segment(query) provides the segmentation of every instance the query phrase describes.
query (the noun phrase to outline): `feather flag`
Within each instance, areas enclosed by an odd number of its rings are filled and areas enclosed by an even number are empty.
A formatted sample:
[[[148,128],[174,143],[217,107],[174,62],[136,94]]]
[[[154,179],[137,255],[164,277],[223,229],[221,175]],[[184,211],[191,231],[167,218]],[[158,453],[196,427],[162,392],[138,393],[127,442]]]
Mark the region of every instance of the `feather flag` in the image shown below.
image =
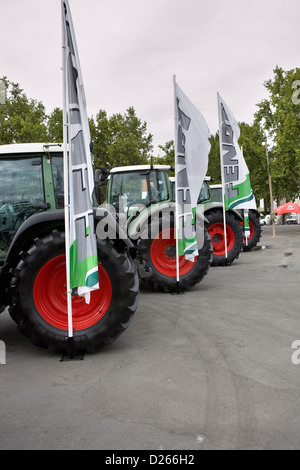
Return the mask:
[[[206,122],[203,116],[187,97],[178,85],[174,76],[175,106],[175,177],[177,228],[177,258],[184,255],[186,259],[193,261],[198,254],[198,250],[202,247],[198,247],[196,232],[196,209],[199,192],[201,187],[207,170],[210,147],[209,139],[210,133]]]
[[[256,203],[250,180],[249,170],[244,159],[242,149],[239,147],[238,140],[240,136],[240,129],[230,109],[218,93],[218,102],[220,129],[220,143],[221,167],[223,186],[223,194],[225,210],[234,209],[256,209]]]
[[[78,289],[78,295],[85,297],[86,303],[90,303],[90,295],[91,291],[99,288],[98,275],[98,264],[97,249],[92,205],[93,175],[90,148],[90,134],[86,107],[86,103],[78,52],[73,24],[68,0],[62,0],[62,20],[63,30],[64,70],[66,107],[69,148],[68,160],[70,205],[69,210],[69,249],[69,254],[69,273],[70,289]]]

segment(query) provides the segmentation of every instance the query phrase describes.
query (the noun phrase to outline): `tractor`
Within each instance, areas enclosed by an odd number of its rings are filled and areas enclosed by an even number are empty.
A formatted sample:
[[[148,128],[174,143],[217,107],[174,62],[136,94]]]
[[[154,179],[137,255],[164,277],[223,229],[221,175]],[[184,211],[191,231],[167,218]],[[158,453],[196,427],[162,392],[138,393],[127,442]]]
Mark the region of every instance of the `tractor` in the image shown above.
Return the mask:
[[[119,224],[135,247],[134,259],[139,272],[141,281],[155,290],[168,293],[181,293],[189,290],[201,281],[208,272],[212,261],[212,246],[209,234],[204,226],[204,219],[200,207],[196,215],[198,251],[198,255],[193,261],[186,259],[184,255],[179,257],[179,281],[177,277],[177,265],[175,227],[176,223],[175,208],[172,185],[167,173],[174,168],[167,165],[150,165],[143,165],[117,167],[110,170],[107,176],[108,182],[106,199],[104,207],[108,207],[109,211],[114,214]]]
[[[0,313],[8,307],[10,316],[17,324],[20,331],[36,345],[68,353],[68,326],[66,280],[64,205],[63,162],[63,150],[60,144],[37,144],[0,145]],[[109,344],[116,340],[128,327],[138,306],[139,294],[139,279],[136,267],[130,253],[133,246],[131,241],[122,236],[122,229],[118,226],[117,235],[112,239],[97,237],[97,245],[99,265],[99,289],[91,293],[91,299],[89,304],[73,290],[72,295],[72,303],[74,338],[75,352],[95,352],[102,344]],[[95,198],[94,218],[95,226],[104,219],[114,222],[114,217],[99,207]],[[93,194],[99,194],[98,181]]]
[[[226,211],[226,234],[227,254],[225,247],[224,225],[223,208],[222,201],[216,201],[212,199],[209,182],[212,178],[205,176],[199,195],[198,202],[198,211],[200,211],[204,214],[205,227],[211,239],[213,249],[212,266],[221,266],[230,265],[237,259],[244,246],[243,235],[243,231],[241,225],[243,219],[240,213],[235,210]],[[170,179],[174,187],[175,181],[172,176]]]
[[[260,212],[256,209],[249,209],[249,220],[250,234],[247,240],[244,237],[244,242],[243,251],[248,252],[254,249],[261,238],[262,230],[260,219]],[[212,202],[217,202],[222,204],[222,184],[217,184],[215,185],[210,185],[210,193]],[[243,219],[239,222],[244,230],[243,209],[237,209],[237,211]]]

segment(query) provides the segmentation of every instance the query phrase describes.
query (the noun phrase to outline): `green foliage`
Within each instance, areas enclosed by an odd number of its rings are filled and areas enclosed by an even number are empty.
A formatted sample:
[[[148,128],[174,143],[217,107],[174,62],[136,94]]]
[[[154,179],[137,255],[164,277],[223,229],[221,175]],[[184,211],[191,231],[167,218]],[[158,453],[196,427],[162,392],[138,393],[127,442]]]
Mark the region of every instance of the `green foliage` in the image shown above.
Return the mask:
[[[211,146],[210,152],[209,155],[209,161],[208,165],[207,176],[209,176],[213,178],[214,179],[213,184],[219,184],[222,182],[221,179],[221,175],[220,152],[220,148],[219,135],[218,131],[215,135],[211,135],[210,139],[209,139]]]
[[[22,143],[35,142],[44,142],[47,138],[46,116],[44,104],[33,99],[29,99],[19,85],[7,79],[7,77],[2,77],[1,82],[5,89],[5,98],[0,105],[0,144]]]
[[[93,150],[95,157],[95,165],[111,168],[118,166],[144,164],[150,162],[151,153],[153,149],[152,139],[152,135],[147,133],[147,125],[137,118],[134,108],[130,106],[124,115],[115,114],[109,118],[104,110],[100,110],[95,119],[91,118],[90,123],[91,137],[94,145]]]
[[[153,159],[153,164],[168,165],[175,167],[175,145],[173,140],[171,140],[167,142],[166,141],[165,145],[160,145],[158,146],[159,148],[163,153]],[[169,176],[174,176],[175,172],[173,171],[174,172],[169,172]]]
[[[300,185],[299,181],[300,177],[300,103],[298,90],[300,86],[300,69],[298,68],[286,71],[277,66],[274,70],[274,78],[267,81],[264,84],[269,94],[269,98],[262,101],[258,104],[258,110],[255,116],[255,120],[267,131],[270,138],[268,144],[270,148],[269,153],[270,167],[274,197],[279,198],[284,197],[291,198],[299,191]]]
[[[243,151],[244,158],[249,170],[251,185],[258,203],[261,198],[265,199],[266,207],[269,203],[269,191],[268,176],[266,154],[265,147],[262,145],[264,137],[262,129],[256,121],[254,124],[250,125],[246,123],[239,123],[241,134],[239,140],[239,144]]]
[[[48,142],[59,143],[63,142],[63,111],[59,108],[55,108],[48,118],[47,119],[47,126],[48,136],[47,140]]]

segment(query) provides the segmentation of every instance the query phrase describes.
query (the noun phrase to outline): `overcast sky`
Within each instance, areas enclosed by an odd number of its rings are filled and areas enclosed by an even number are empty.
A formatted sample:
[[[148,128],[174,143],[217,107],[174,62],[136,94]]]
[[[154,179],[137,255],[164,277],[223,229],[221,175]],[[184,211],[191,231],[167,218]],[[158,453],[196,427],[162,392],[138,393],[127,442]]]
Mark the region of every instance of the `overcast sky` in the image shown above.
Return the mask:
[[[129,106],[133,106],[139,118],[147,123],[147,130],[153,134],[155,145],[163,144],[174,138],[173,74],[178,84],[207,120],[211,133],[215,133],[218,127],[217,90],[232,110],[237,120],[252,123],[257,103],[267,96],[264,81],[273,77],[273,69],[277,65],[287,70],[300,66],[300,0],[82,0],[69,0],[75,29],[87,100],[88,116],[94,115],[103,108],[110,116],[115,113],[124,113]],[[60,0],[0,0],[0,77],[4,75],[20,84],[29,97],[42,101],[49,113],[56,107],[62,107],[61,36],[61,17]]]

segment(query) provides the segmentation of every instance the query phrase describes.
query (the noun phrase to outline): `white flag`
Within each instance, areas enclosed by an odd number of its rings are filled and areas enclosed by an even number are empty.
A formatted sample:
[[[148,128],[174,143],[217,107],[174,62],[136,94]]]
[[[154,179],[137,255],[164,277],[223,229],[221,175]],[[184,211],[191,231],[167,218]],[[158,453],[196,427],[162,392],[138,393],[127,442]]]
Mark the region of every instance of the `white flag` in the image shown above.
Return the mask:
[[[177,226],[178,256],[185,255],[185,258],[193,261],[201,247],[198,247],[196,233],[196,210],[199,193],[207,171],[210,146],[209,138],[210,134],[208,126],[203,116],[178,86],[174,76],[175,100],[176,126],[175,130],[176,134],[175,143],[175,177],[176,199]]]
[[[68,104],[67,108],[68,112],[69,150],[70,222],[70,289],[78,288],[78,295],[85,297],[87,303],[90,303],[90,292],[99,288],[98,277],[98,262],[96,240],[92,205],[93,177],[90,148],[90,134],[86,106],[86,102],[76,41],[72,19],[68,0],[62,0],[62,9],[66,57],[66,84]]]
[[[237,209],[256,209],[256,203],[253,191],[251,185],[249,171],[246,163],[244,159],[242,149],[239,147],[238,140],[240,136],[240,129],[230,109],[218,93],[219,124],[220,126],[220,139],[221,167],[223,187],[223,193],[225,210],[236,208]]]

